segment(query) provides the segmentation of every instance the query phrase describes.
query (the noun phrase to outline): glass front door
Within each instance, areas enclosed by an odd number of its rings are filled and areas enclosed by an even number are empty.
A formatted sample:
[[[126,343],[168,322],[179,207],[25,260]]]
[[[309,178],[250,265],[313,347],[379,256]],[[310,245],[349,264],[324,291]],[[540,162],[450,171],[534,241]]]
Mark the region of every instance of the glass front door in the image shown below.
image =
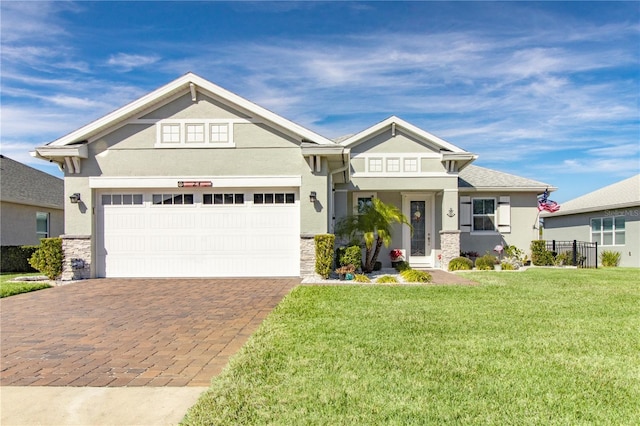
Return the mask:
[[[403,212],[412,225],[412,231],[406,228],[403,235],[404,247],[407,253],[409,262],[412,266],[425,267],[433,267],[432,250],[433,218],[432,205],[434,197],[429,194],[404,194],[403,208]]]
[[[426,254],[426,201],[411,201],[410,204],[411,218],[411,222],[413,229],[413,233],[411,237],[411,246],[410,253],[411,257],[424,257]]]

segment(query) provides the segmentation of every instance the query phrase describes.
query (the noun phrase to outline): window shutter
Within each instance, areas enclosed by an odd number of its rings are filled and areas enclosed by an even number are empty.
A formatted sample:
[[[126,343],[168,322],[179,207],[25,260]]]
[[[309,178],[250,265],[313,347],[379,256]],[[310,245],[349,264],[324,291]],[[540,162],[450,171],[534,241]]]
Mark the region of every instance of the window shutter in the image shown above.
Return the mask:
[[[500,196],[498,206],[498,231],[501,233],[511,233],[510,216],[510,196]]]
[[[471,232],[471,198],[468,196],[460,196],[460,207],[459,211],[460,217],[460,232]]]

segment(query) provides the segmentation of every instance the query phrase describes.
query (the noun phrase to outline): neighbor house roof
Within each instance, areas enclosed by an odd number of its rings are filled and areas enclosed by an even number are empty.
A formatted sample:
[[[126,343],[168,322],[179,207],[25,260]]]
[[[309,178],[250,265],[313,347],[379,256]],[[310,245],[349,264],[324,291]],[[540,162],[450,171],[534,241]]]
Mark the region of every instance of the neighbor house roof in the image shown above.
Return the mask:
[[[640,205],[640,174],[628,178],[571,200],[561,204],[560,210],[551,214],[540,214],[544,217],[552,217],[601,210],[622,208]]]
[[[62,179],[56,177],[23,164],[2,155],[0,155],[0,201],[7,202],[53,208],[63,209],[64,204],[64,184]]]
[[[497,190],[502,191],[504,190],[526,192],[534,191],[542,193],[546,189],[553,191],[557,189],[549,184],[534,180],[474,165],[470,165],[460,171],[458,180],[459,182],[459,188],[461,192],[475,191],[480,190]]]

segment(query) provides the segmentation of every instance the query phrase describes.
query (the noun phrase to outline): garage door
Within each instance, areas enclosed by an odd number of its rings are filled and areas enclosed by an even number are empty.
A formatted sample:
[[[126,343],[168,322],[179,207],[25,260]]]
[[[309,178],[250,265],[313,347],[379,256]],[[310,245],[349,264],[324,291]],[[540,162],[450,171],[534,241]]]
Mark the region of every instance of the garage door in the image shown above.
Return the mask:
[[[234,277],[257,276],[299,276],[299,259],[300,212],[297,189],[257,190],[197,190],[193,191],[157,190],[145,192],[101,192],[98,197],[97,234],[97,275],[103,277]]]

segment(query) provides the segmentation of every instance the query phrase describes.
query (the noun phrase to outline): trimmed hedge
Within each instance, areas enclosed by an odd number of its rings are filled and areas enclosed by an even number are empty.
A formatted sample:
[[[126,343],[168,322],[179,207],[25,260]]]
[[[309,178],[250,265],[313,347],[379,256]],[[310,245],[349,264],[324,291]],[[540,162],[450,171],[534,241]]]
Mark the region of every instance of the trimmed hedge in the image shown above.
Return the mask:
[[[49,279],[54,280],[61,275],[64,256],[62,250],[62,238],[43,238],[39,247],[30,259],[29,262],[33,267],[48,277]]]
[[[546,240],[535,240],[531,242],[532,261],[533,265],[540,266],[549,266],[555,264],[555,260],[552,252],[546,249]]]
[[[33,255],[39,246],[2,246],[0,249],[0,272],[16,272],[20,273],[22,272],[29,273],[37,271],[30,265],[29,260]]]
[[[449,271],[468,270],[473,270],[473,262],[471,259],[464,257],[456,257],[449,262],[448,269]]]
[[[493,270],[497,262],[497,258],[494,256],[490,254],[485,254],[485,255],[476,259],[475,265],[476,269],[481,270]]]
[[[319,234],[314,237],[315,243],[315,271],[326,280],[332,271],[333,255],[334,251],[335,235],[331,234]]]
[[[336,251],[336,262],[337,266],[355,265],[356,269],[360,269],[362,262],[362,252],[360,246],[356,245],[350,245],[352,246],[338,248]]]

